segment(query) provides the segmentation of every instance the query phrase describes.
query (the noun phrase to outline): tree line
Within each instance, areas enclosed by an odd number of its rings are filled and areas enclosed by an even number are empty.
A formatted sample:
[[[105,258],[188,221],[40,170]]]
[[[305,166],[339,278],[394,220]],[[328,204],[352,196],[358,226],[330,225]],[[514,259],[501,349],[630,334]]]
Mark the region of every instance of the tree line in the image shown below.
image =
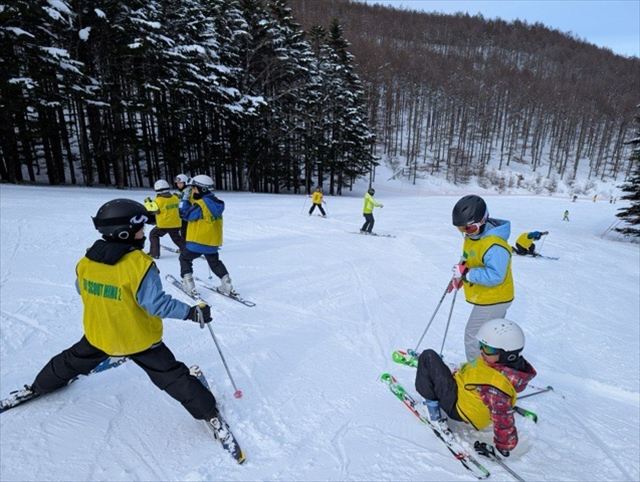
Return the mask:
[[[295,22],[286,0],[102,0],[89,3],[81,0],[15,0],[0,8],[0,179],[11,182],[47,180],[51,184],[75,184],[125,187],[151,185],[159,178],[171,179],[179,173],[211,175],[218,189],[272,192],[310,190],[312,185],[327,185],[331,193],[340,193],[375,164],[372,146],[375,138],[368,126],[366,96],[338,20],[310,27],[307,36]]]
[[[625,58],[538,23],[507,22],[462,14],[448,15],[410,11],[344,0],[292,0],[293,12],[304,27],[325,22],[332,17],[341,18],[366,89],[371,126],[377,136],[378,155],[391,162],[400,162],[413,177],[419,172],[444,175],[454,182],[466,182],[471,175],[483,176],[488,170],[500,169],[518,163],[543,176],[571,182],[582,172],[590,179],[626,179],[633,167],[625,141],[633,134],[633,112],[640,96],[640,59]]]

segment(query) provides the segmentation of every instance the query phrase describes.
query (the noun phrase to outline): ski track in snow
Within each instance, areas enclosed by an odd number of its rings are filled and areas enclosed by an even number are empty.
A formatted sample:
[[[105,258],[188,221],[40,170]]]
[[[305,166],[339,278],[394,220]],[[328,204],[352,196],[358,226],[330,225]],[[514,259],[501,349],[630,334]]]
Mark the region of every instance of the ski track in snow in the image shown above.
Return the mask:
[[[247,462],[239,467],[216,443],[204,424],[193,420],[181,406],[155,387],[133,362],[80,380],[54,394],[3,414],[0,426],[0,479],[8,480],[473,480],[437,439],[377,379],[382,372],[391,371],[412,394],[415,370],[394,364],[389,356],[394,349],[414,347],[449,279],[451,266],[460,258],[462,239],[450,225],[450,211],[458,196],[416,196],[381,187],[376,194],[386,207],[375,211],[375,232],[396,234],[398,238],[378,238],[350,235],[363,224],[361,196],[328,197],[327,218],[307,215],[308,200],[300,215],[301,196],[219,193],[226,202],[224,247],[220,253],[240,294],[258,304],[251,309],[203,289],[201,294],[212,306],[213,326],[243,399],[237,401],[208,331],[182,320],[165,320],[164,340],[180,361],[201,366],[233,431],[246,454]],[[507,463],[527,480],[616,480],[640,478],[639,276],[640,254],[637,245],[600,238],[619,206],[531,196],[492,196],[487,199],[493,216],[512,220],[511,245],[524,230],[545,229],[551,233],[542,246],[543,254],[560,257],[558,261],[513,257],[516,298],[507,316],[522,325],[527,339],[525,355],[539,371],[534,386],[554,385],[556,391],[523,400],[521,405],[539,414],[539,425],[518,417],[519,445]],[[82,306],[74,287],[76,262],[96,237],[90,218],[104,201],[123,196],[122,190],[3,186],[0,192],[0,397],[30,381],[49,358],[81,338]],[[458,295],[444,351],[445,362],[457,364],[464,356],[462,335],[471,307]],[[451,301],[448,295],[419,349],[440,348]],[[453,424],[469,449],[474,440],[492,441],[492,430],[477,432],[461,424]],[[163,274],[179,275],[177,255],[163,251],[157,264]],[[513,480],[501,467],[480,459],[492,473],[491,480]],[[206,262],[194,262],[195,275],[210,283]],[[141,200],[150,193],[141,189],[123,195]],[[571,223],[561,222],[563,209],[570,209]],[[188,298],[167,287],[168,293],[189,303]],[[166,235],[161,243],[173,245]],[[602,457],[606,450],[616,459]]]

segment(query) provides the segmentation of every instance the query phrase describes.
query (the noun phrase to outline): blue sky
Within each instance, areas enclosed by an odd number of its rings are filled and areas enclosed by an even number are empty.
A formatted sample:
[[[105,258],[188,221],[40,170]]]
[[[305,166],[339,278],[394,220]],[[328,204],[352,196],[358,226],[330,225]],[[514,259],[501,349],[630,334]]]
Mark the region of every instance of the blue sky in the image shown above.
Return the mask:
[[[370,4],[378,3],[415,10],[446,13],[467,12],[471,15],[480,13],[486,18],[500,18],[506,21],[512,21],[516,19],[525,20],[529,23],[541,22],[547,26],[565,32],[571,32],[576,36],[593,44],[608,48],[621,55],[640,57],[640,0],[459,0],[360,0]]]

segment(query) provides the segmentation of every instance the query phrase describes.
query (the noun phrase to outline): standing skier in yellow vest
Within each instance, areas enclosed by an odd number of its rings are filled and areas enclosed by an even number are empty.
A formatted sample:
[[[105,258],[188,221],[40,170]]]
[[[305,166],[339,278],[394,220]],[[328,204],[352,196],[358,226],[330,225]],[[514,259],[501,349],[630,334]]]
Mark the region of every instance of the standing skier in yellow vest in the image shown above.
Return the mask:
[[[154,189],[157,194],[154,201],[156,210],[151,212],[155,215],[156,225],[151,231],[149,235],[150,241],[150,249],[148,254],[155,259],[160,258],[160,238],[168,233],[172,240],[180,250],[184,249],[185,244],[181,234],[182,221],[179,212],[179,207],[180,197],[176,194],[170,193],[170,186],[166,180],[158,180],[154,185]]]
[[[115,199],[104,204],[93,219],[94,225],[104,238],[95,242],[78,263],[76,287],[82,297],[84,335],[79,341],[50,360],[40,372],[31,386],[25,387],[37,397],[64,387],[79,375],[86,375],[110,356],[126,356],[145,371],[153,383],[183,405],[194,418],[207,421],[214,428],[220,425],[216,401],[213,395],[189,370],[183,363],[176,360],[173,354],[163,341],[163,318],[173,318],[208,323],[212,320],[209,307],[206,303],[190,306],[164,293],[158,270],[152,258],[142,251],[144,244],[144,225],[149,219],[145,207],[140,203],[127,199]]]
[[[379,203],[374,199],[375,189],[369,188],[367,192],[364,197],[363,214],[365,221],[363,225],[360,230],[360,234],[371,234],[375,221],[373,215],[373,211],[374,207],[378,207],[382,208],[384,207],[382,203]]]
[[[326,218],[326,213],[321,205],[326,202],[323,201],[323,194],[322,189],[319,185],[315,191],[312,195],[312,205],[309,211],[309,216],[311,216],[316,207],[320,210],[322,216]]]
[[[215,196],[213,192],[214,183],[211,177],[206,175],[197,175],[191,179],[189,187],[183,191],[182,199],[180,203],[180,216],[187,221],[186,240],[185,248],[179,256],[183,288],[186,292],[197,295],[197,291],[193,278],[193,261],[203,255],[212,271],[222,281],[217,290],[229,296],[235,294],[227,268],[219,258],[219,248],[223,242],[223,219],[222,215],[225,207],[224,202]]]
[[[452,374],[449,368],[434,350],[429,349],[422,352],[418,360],[415,386],[417,390],[425,399],[430,419],[444,428],[448,425],[439,412],[441,408],[452,419],[468,423],[477,430],[481,430],[493,424],[495,448],[505,457],[516,447],[518,440],[513,411],[517,395],[525,389],[530,380],[536,376],[536,371],[520,354],[524,347],[524,335],[520,327],[515,323],[505,319],[494,319],[483,324],[478,331],[476,341],[480,354],[474,359],[464,364]]]
[[[504,317],[514,297],[514,286],[511,270],[511,247],[508,243],[510,232],[510,221],[490,218],[486,204],[480,196],[468,195],[460,199],[454,207],[452,214],[452,222],[464,236],[462,261],[453,267],[453,277],[450,287],[450,291],[464,286],[465,299],[474,305],[465,328],[464,342],[467,360],[471,361],[479,355],[476,336],[481,325],[488,320]]]

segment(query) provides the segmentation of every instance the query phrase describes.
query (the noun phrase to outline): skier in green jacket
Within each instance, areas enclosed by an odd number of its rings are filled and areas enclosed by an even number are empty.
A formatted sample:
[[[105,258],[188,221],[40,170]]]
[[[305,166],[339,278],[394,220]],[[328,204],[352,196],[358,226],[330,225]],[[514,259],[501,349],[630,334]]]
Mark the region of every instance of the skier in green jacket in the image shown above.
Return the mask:
[[[363,215],[365,218],[365,222],[361,228],[360,231],[361,234],[371,234],[375,221],[372,213],[375,206],[382,208],[383,204],[377,202],[374,198],[375,190],[370,187],[364,197]]]

